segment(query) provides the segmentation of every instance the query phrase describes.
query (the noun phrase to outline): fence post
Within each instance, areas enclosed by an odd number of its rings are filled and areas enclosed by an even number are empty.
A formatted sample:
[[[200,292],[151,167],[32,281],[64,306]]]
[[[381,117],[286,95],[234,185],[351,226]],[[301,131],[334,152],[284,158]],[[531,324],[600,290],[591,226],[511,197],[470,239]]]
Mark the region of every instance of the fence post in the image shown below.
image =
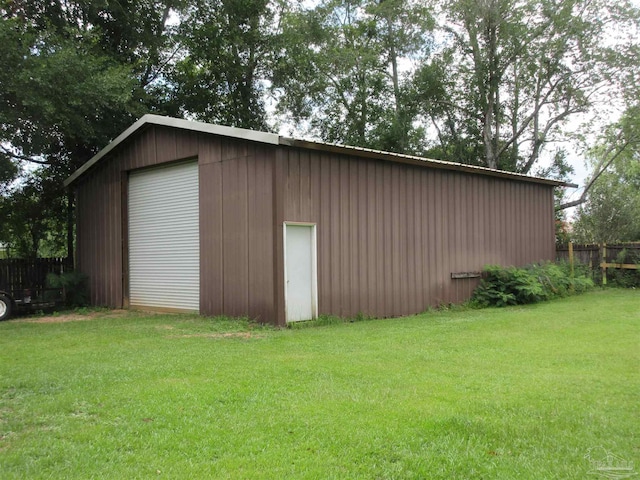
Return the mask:
[[[573,243],[570,241],[568,244],[568,250],[570,269],[570,273],[572,279],[574,276],[574,260]]]
[[[602,274],[602,284],[604,287],[607,283],[607,269],[606,265],[607,261],[606,244],[607,243],[603,243],[602,246],[601,260]]]

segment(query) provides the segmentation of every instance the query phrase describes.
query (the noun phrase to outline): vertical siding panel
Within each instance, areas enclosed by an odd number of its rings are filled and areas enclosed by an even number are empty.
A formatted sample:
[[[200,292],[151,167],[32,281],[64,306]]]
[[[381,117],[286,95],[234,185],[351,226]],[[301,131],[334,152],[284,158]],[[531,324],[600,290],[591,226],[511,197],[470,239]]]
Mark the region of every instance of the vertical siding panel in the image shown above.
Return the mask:
[[[176,158],[182,159],[185,158],[194,157],[198,155],[198,135],[196,132],[184,131],[178,131],[176,134],[176,143],[175,147],[176,153]]]
[[[200,222],[201,294],[201,307],[206,314],[217,315],[224,313],[224,264],[223,239],[222,235],[223,223],[223,203],[222,192],[223,180],[221,163],[208,163],[199,165],[200,203]]]
[[[330,313],[333,309],[331,286],[332,277],[331,258],[330,252],[332,229],[333,231],[332,216],[332,207],[333,197],[331,188],[332,182],[330,167],[330,160],[326,154],[317,154],[320,171],[320,180],[319,203],[320,210],[319,217],[319,223],[317,232],[318,238],[318,249],[319,311],[322,314]]]
[[[249,258],[248,269],[248,312],[250,317],[262,321],[269,321],[273,319],[273,291],[271,287],[273,276],[273,264],[271,259],[273,252],[271,182],[264,179],[271,179],[269,156],[273,152],[263,147],[257,147],[254,151],[248,164],[248,252]]]
[[[453,301],[453,295],[450,277],[450,273],[452,270],[452,262],[455,257],[457,247],[455,241],[455,228],[457,220],[455,214],[455,175],[448,172],[444,175],[445,179],[445,186],[444,195],[445,201],[443,205],[445,213],[443,218],[444,222],[444,226],[445,238],[442,245],[443,249],[441,254],[443,257],[443,265],[442,278],[444,293],[444,301],[447,305]]]
[[[434,172],[433,209],[435,217],[434,245],[433,249],[434,255],[434,284],[435,288],[433,301],[436,306],[444,302],[444,288],[442,283],[443,261],[443,240],[444,236],[443,205],[443,190],[444,176],[442,172]]]
[[[273,198],[274,252],[274,303],[276,314],[276,320],[279,325],[285,325],[286,321],[285,317],[284,296],[284,262],[283,239],[283,224],[285,217],[285,200],[287,197],[287,185],[286,181],[287,171],[288,154],[290,150],[283,147],[278,147],[273,158],[273,185],[272,183]]]
[[[177,150],[176,129],[159,128],[155,128],[156,136],[155,138],[157,155],[153,163],[162,163],[179,158],[177,155]]]
[[[391,201],[391,222],[392,230],[390,251],[390,255],[392,278],[391,290],[392,295],[391,304],[393,312],[401,310],[401,305],[399,288],[401,285],[400,273],[401,267],[401,252],[400,211],[399,199],[401,183],[399,178],[401,173],[399,168],[392,168],[391,173],[390,199]]]
[[[107,287],[107,304],[112,305],[116,304],[116,300],[117,278],[117,273],[121,264],[118,260],[117,254],[120,235],[117,229],[117,219],[119,210],[121,190],[119,187],[119,175],[117,173],[115,161],[109,164],[109,178],[108,182],[109,188],[109,197],[112,199],[108,206],[109,210],[107,217],[108,225],[108,249],[109,249],[107,266],[109,279]]]
[[[472,212],[473,222],[473,249],[471,254],[473,255],[473,261],[471,264],[471,271],[480,271],[484,265],[483,263],[486,261],[483,257],[485,257],[486,247],[484,243],[484,237],[482,234],[482,220],[481,216],[483,199],[478,178],[479,177],[472,177],[473,191],[473,208]],[[478,282],[476,281],[472,282],[472,290],[476,287]]]
[[[377,299],[378,282],[377,263],[378,249],[376,224],[381,220],[376,208],[377,185],[376,178],[376,164],[373,162],[368,162],[366,168],[367,181],[366,202],[367,226],[366,233],[367,255],[366,259],[367,265],[367,273],[366,278],[368,291],[367,304],[367,315],[374,315],[378,312]]]
[[[259,250],[259,240],[256,244],[256,241],[260,235],[260,230],[256,218],[258,187],[256,180],[257,173],[256,156],[256,149],[254,145],[250,145],[250,153],[246,163],[246,189],[247,207],[246,235],[247,249],[246,253],[247,259],[247,307],[246,311],[249,318],[254,319],[259,318],[260,288],[260,275],[261,271],[260,267]]]
[[[495,181],[496,194],[494,212],[491,212],[495,219],[496,228],[495,233],[496,244],[498,248],[497,250],[498,264],[508,265],[506,257],[505,259],[504,225],[503,218],[504,220],[505,210],[503,188],[502,183],[498,180]]]
[[[149,166],[155,164],[155,160],[158,154],[156,146],[156,127],[152,127],[148,129],[148,134],[142,137],[141,150],[141,158],[142,166]]]
[[[340,191],[339,195],[341,203],[340,216],[340,242],[339,246],[340,254],[339,275],[342,279],[343,286],[339,294],[340,298],[340,315],[345,316],[349,314],[350,304],[350,300],[352,296],[352,288],[350,274],[350,262],[351,256],[349,240],[350,226],[349,216],[350,212],[349,195],[349,163],[343,159],[337,165],[339,172]]]
[[[415,264],[411,261],[414,230],[412,221],[414,208],[410,199],[412,195],[412,187],[411,176],[413,168],[404,166],[401,170],[400,211],[400,217],[401,247],[401,282],[400,286],[401,290],[402,313],[407,314],[411,312],[411,305],[413,297],[412,291],[415,287],[413,281],[415,277]]]
[[[503,197],[502,202],[504,206],[504,214],[502,218],[503,224],[503,242],[504,247],[503,251],[507,259],[507,263],[510,265],[514,264],[511,252],[512,247],[511,243],[511,234],[512,198],[511,187],[513,186],[512,182],[506,182],[500,181],[503,192]]]
[[[410,258],[410,262],[414,264],[414,276],[413,280],[414,286],[412,290],[413,297],[411,311],[416,312],[422,310],[423,301],[424,283],[422,275],[422,266],[424,262],[424,250],[422,232],[423,219],[422,209],[423,211],[422,196],[422,181],[425,171],[416,168],[413,176],[413,189],[411,201],[414,208],[412,222],[414,227],[414,231],[412,251]]]
[[[307,155],[309,182],[309,210],[310,214],[309,221],[318,224],[320,219],[321,204],[320,203],[320,160],[318,152],[308,152]],[[320,228],[319,224],[316,228]],[[318,235],[317,230],[315,235]]]
[[[358,214],[358,189],[359,185],[358,178],[358,159],[349,158],[348,163],[348,184],[349,208],[348,212],[349,221],[347,230],[349,254],[347,267],[349,271],[350,285],[350,293],[348,299],[348,311],[347,316],[352,317],[360,311],[360,296],[358,276],[359,274],[358,264],[359,260],[359,252],[358,235],[360,228]]]
[[[540,188],[546,191],[549,205],[548,209],[547,218],[549,219],[547,222],[548,240],[543,241],[542,245],[549,245],[545,250],[545,257],[552,260],[555,256],[555,210],[553,188],[540,186]]]
[[[456,246],[454,255],[449,269],[446,273],[448,282],[450,286],[451,296],[451,303],[457,302],[460,294],[460,282],[454,282],[451,278],[451,273],[460,270],[464,257],[463,230],[464,220],[463,197],[462,199],[464,175],[451,175],[454,179],[454,188],[452,193],[454,209],[454,218],[452,222],[454,229],[453,235],[455,239],[454,241]]]
[[[421,265],[422,279],[422,293],[420,310],[424,310],[431,303],[432,289],[432,278],[430,268],[432,264],[432,258],[431,254],[432,242],[431,235],[433,228],[433,216],[430,202],[431,190],[431,185],[430,180],[432,176],[431,171],[425,170],[421,176],[421,188],[420,201],[422,206],[421,225],[422,242],[421,246],[422,250],[423,258]]]
[[[442,204],[443,212],[443,238],[439,254],[442,258],[441,280],[442,284],[442,299],[443,303],[450,303],[452,297],[449,276],[451,269],[451,260],[456,251],[455,240],[455,232],[454,228],[455,222],[454,185],[453,177],[448,171],[443,174],[443,200]]]
[[[469,201],[470,197],[470,187],[467,173],[460,176],[460,184],[459,199],[461,220],[459,226],[458,236],[460,239],[460,253],[456,267],[454,272],[464,271],[468,271],[469,257],[469,239],[472,231],[471,206]],[[468,280],[463,279],[461,280],[450,280],[457,285],[456,290],[457,291],[456,302],[460,302],[467,298]]]
[[[99,206],[96,213],[101,220],[96,222],[96,232],[95,236],[97,247],[97,252],[100,252],[99,256],[96,262],[96,271],[97,275],[96,284],[96,292],[98,305],[102,306],[105,305],[104,294],[105,275],[104,268],[105,245],[104,244],[105,230],[104,226],[105,212],[109,200],[105,193],[104,180],[98,188],[100,192],[100,197],[106,200],[99,203]],[[104,167],[101,172],[104,177]]]
[[[356,250],[358,258],[357,270],[356,274],[358,289],[358,311],[367,315],[371,312],[368,301],[368,295],[369,283],[368,278],[370,274],[368,267],[368,258],[369,240],[367,235],[368,231],[368,206],[367,201],[368,195],[368,184],[367,169],[369,162],[360,162],[356,162],[357,170],[356,172],[358,185],[357,218],[358,225],[356,243]]]
[[[341,296],[345,286],[341,268],[343,258],[343,250],[341,240],[341,217],[343,206],[342,202],[341,189],[340,163],[334,156],[327,156],[329,163],[331,181],[330,185],[331,197],[331,214],[330,218],[331,222],[331,242],[328,248],[328,254],[331,259],[331,313],[338,315],[342,315],[342,309]]]
[[[222,161],[223,191],[223,231],[224,271],[224,312],[232,316],[241,316],[247,313],[248,300],[247,295],[248,286],[247,227],[246,161],[238,159],[234,161]]]
[[[205,165],[211,163],[222,161],[222,144],[220,139],[202,134],[198,135],[198,160],[200,165]]]
[[[536,207],[538,217],[539,227],[538,231],[535,235],[538,239],[538,245],[535,250],[537,256],[541,256],[542,250],[543,250],[540,245],[540,241],[544,238],[546,229],[545,220],[544,222],[546,211],[545,213],[546,207],[546,203],[543,195],[543,200],[539,202],[537,209]]]
[[[375,225],[377,250],[376,267],[377,289],[376,305],[377,311],[383,316],[387,316],[388,303],[386,296],[388,293],[388,285],[390,276],[386,270],[386,252],[388,239],[387,236],[391,234],[388,225],[388,202],[386,196],[386,190],[385,171],[386,165],[379,163],[375,165],[376,185],[376,199],[375,197],[377,220]]]
[[[437,290],[437,256],[436,252],[437,236],[437,218],[438,218],[436,206],[436,181],[435,183],[436,173],[433,171],[429,171],[427,179],[427,194],[426,198],[428,211],[428,222],[425,226],[428,234],[428,250],[426,267],[429,285],[429,294],[428,301],[429,305],[436,305],[438,293]]]
[[[449,222],[452,226],[451,235],[455,246],[453,255],[449,256],[450,262],[449,267],[445,273],[446,277],[446,281],[449,286],[450,295],[448,302],[453,303],[457,302],[458,290],[458,286],[454,284],[450,274],[459,269],[458,265],[462,256],[462,241],[461,237],[462,229],[462,223],[461,192],[462,175],[451,174],[451,184],[453,188],[450,191],[450,199],[452,207],[451,214]]]
[[[515,259],[518,264],[520,264],[526,255],[525,247],[526,239],[523,220],[528,217],[524,216],[526,205],[528,203],[529,185],[523,182],[518,185],[518,190],[517,194],[514,224],[515,238],[514,237],[515,248]]]
[[[293,149],[288,153],[287,188],[287,195],[285,203],[285,220],[292,221],[303,221],[301,214],[301,207],[300,194],[301,190],[300,185],[300,151],[297,149]]]
[[[509,182],[511,185],[511,197],[509,200],[511,213],[509,219],[510,235],[509,242],[511,250],[511,255],[512,261],[516,266],[518,263],[517,247],[518,245],[517,241],[518,235],[517,236],[518,225],[518,208],[522,193],[522,184],[518,182]]]
[[[299,196],[292,198],[294,202],[298,203],[299,207],[298,217],[299,221],[309,222],[313,222],[311,194],[310,175],[309,155],[308,151],[299,150]]]

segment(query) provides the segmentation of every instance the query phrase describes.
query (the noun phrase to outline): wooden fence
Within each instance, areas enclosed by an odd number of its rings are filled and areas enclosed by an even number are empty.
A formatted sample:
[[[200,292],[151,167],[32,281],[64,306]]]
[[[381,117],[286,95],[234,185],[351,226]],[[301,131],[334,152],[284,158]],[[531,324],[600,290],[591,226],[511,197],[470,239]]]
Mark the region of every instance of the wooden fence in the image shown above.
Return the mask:
[[[47,289],[46,280],[48,274],[53,273],[58,274],[72,270],[71,265],[68,258],[39,258],[35,259],[0,259],[0,289],[8,292],[17,297],[28,296],[37,297],[43,295]]]
[[[609,244],[570,244],[557,246],[556,251],[556,259],[559,261],[565,261],[571,264],[578,263],[589,267],[594,277],[602,280],[603,285],[607,283],[607,269],[636,270],[640,270],[640,242],[629,242],[631,243]]]

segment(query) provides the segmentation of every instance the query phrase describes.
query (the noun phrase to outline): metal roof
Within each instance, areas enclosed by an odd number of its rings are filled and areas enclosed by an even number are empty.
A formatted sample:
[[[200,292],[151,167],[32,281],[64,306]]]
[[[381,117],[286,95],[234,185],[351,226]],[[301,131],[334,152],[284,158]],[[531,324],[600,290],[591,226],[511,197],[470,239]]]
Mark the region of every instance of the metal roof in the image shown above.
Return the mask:
[[[271,133],[250,130],[162,116],[147,113],[117,137],[64,181],[65,187],[69,186],[82,176],[109,153],[139,130],[149,125],[165,126],[185,130],[253,141],[262,143],[309,149],[369,158],[373,158],[402,163],[477,174],[523,181],[545,184],[553,186],[578,187],[575,184],[510,172],[496,170],[484,167],[432,159],[409,155],[356,147],[290,138]]]

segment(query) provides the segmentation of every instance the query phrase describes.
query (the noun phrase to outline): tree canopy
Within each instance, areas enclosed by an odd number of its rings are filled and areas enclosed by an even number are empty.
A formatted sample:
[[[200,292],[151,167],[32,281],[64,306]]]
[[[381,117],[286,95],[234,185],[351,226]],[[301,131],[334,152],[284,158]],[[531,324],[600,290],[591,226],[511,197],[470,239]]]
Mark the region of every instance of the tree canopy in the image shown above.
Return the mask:
[[[519,172],[561,176],[570,171],[563,145],[595,138],[604,115],[614,116],[626,109],[626,116],[614,123],[588,147],[593,172],[589,189],[628,169],[615,162],[631,147],[624,132],[638,97],[639,13],[631,0],[612,2],[605,0],[325,0],[288,2],[283,0],[66,0],[0,0],[0,166],[0,201],[3,241],[27,256],[63,250],[60,233],[66,229],[67,249],[72,247],[73,198],[60,188],[61,181],[144,113],[152,112],[251,129],[285,131],[326,141],[413,154]],[[40,228],[30,209],[36,205],[54,208]],[[19,228],[20,219],[29,219],[30,229]],[[585,193],[574,205],[593,200]]]
[[[591,150],[590,157],[594,173],[589,181],[592,186],[583,194],[574,227],[574,238],[581,242],[601,242],[636,241],[640,239],[640,105],[627,110],[620,120],[609,126],[604,132],[598,145]]]

